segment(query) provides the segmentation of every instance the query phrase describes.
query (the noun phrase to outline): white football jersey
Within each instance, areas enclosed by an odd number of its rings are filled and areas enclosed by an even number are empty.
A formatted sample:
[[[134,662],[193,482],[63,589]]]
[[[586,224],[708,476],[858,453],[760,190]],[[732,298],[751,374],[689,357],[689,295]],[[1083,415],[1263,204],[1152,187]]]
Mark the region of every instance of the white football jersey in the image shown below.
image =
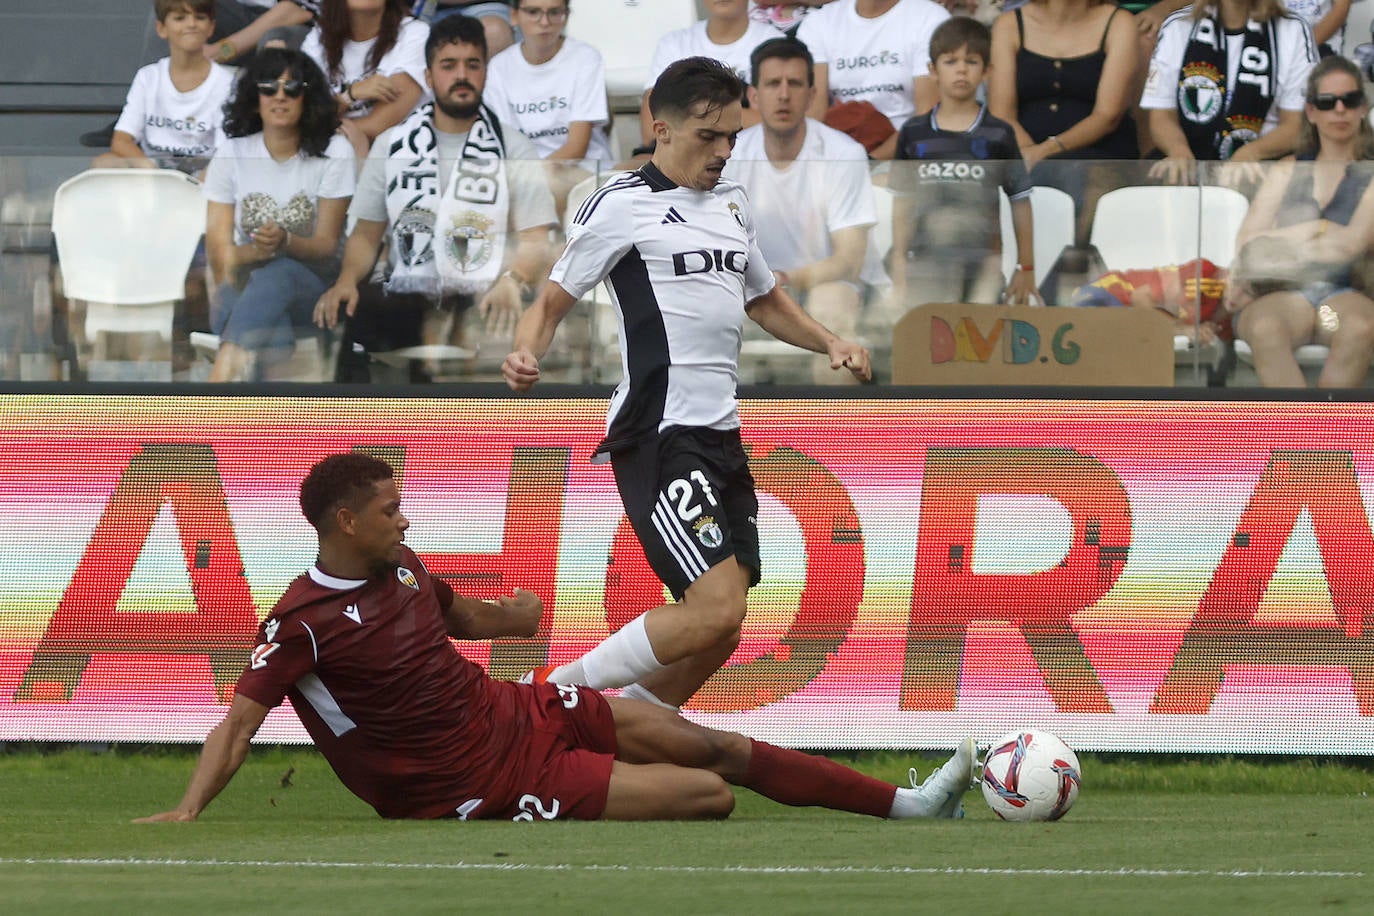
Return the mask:
[[[774,278],[758,247],[746,194],[740,185],[723,179],[711,192],[679,187],[652,164],[618,177],[588,197],[569,228],[567,246],[549,278],[577,299],[605,280],[620,324],[622,380],[611,398],[606,437],[597,450],[598,457],[677,425],[730,430],[739,426],[736,398],[738,359],[746,304],[774,288]]]

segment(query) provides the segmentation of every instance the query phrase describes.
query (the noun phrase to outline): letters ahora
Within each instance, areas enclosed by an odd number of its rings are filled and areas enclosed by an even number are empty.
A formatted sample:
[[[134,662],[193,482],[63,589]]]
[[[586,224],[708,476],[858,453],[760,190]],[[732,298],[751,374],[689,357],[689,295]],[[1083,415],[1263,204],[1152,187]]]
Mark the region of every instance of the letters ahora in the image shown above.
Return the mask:
[[[673,253],[672,258],[675,276],[680,276],[717,271],[728,271],[741,274],[746,272],[748,265],[747,253],[739,250],[723,251],[719,249],[698,249],[689,251]]]

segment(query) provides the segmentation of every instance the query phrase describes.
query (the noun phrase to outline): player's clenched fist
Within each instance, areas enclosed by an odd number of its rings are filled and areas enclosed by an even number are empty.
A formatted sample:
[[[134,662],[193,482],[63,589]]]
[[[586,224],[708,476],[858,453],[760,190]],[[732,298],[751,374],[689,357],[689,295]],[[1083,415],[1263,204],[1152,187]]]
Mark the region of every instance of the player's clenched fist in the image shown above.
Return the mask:
[[[503,362],[502,372],[510,388],[518,392],[524,392],[530,390],[540,377],[538,361],[533,355],[526,350],[518,350],[509,354]]]

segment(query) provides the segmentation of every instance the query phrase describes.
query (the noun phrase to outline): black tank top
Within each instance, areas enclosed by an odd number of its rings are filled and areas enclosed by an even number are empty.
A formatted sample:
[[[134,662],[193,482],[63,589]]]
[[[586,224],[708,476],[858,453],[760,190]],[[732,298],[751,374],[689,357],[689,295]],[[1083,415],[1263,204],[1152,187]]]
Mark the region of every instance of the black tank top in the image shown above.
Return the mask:
[[[1042,142],[1050,136],[1064,133],[1092,112],[1106,57],[1105,42],[1113,18],[1120,10],[1114,10],[1106,23],[1098,49],[1088,54],[1070,58],[1050,58],[1026,49],[1022,11],[1018,8],[1015,13],[1020,43],[1016,63],[1016,79],[1018,102],[1018,120],[1036,143]],[[1134,120],[1128,111],[1118,127],[1091,146],[1072,150],[1057,157],[1076,159],[1136,159],[1138,155]]]

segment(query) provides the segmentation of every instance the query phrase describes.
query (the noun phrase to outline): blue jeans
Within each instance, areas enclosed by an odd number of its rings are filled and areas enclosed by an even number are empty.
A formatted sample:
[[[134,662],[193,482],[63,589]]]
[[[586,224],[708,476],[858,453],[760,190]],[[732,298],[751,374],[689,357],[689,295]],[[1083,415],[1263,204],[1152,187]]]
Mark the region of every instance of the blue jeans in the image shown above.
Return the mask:
[[[282,257],[264,264],[253,271],[243,289],[227,284],[220,286],[218,301],[212,308],[211,329],[224,340],[250,351],[278,349],[289,352],[295,347],[295,326],[309,327],[312,321],[314,306],[328,286],[316,272],[295,259]]]

